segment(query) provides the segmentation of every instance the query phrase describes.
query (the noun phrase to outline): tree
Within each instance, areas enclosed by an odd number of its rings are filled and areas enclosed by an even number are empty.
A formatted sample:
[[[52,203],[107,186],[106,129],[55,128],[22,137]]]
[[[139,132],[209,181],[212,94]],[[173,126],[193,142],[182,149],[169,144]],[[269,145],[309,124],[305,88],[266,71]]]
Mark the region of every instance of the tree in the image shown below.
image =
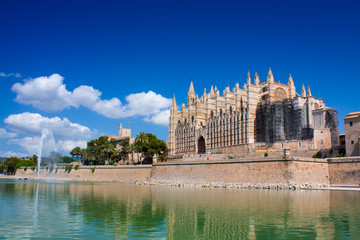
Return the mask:
[[[142,131],[142,132],[139,133],[136,137],[135,141],[138,146],[140,146],[141,152],[141,162],[142,164],[143,152],[143,146],[144,144],[147,140],[147,135],[146,133]]]
[[[0,168],[2,171],[2,173],[9,175],[14,175],[16,172],[16,167],[19,162],[22,161],[20,158],[14,157],[7,157],[1,164],[2,166]]]
[[[107,157],[107,164],[109,164],[109,152],[110,154],[113,153],[115,151],[115,147],[113,143],[111,143],[108,141],[106,141],[106,143],[105,141],[102,149],[102,152],[106,153]],[[110,159],[111,161],[111,157],[110,155]]]
[[[78,161],[80,157],[80,159],[81,163],[83,159],[83,154],[84,154],[82,149],[79,147],[75,147],[70,153],[72,157],[75,157]]]
[[[136,145],[137,144],[134,143],[130,144],[130,149],[129,149],[132,155],[131,162],[131,164],[134,164],[134,153],[137,149]]]
[[[130,152],[130,140],[129,138],[125,138],[121,140],[119,144],[121,147],[121,149],[120,154],[122,159],[123,159],[125,165],[125,162],[128,158],[128,156]]]

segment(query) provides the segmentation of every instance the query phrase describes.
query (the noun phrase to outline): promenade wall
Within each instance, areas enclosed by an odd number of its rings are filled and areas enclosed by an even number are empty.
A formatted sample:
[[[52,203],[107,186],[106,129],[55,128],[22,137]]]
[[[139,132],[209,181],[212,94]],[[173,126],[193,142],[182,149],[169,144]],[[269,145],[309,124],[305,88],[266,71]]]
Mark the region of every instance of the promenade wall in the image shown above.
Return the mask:
[[[148,180],[151,174],[152,166],[150,165],[139,165],[135,166],[96,166],[94,172],[92,172],[93,166],[82,166],[77,170],[73,169],[69,172],[65,171],[64,167],[59,167],[56,171],[56,168],[50,172],[43,167],[40,171],[40,178],[43,179],[65,180],[78,181],[108,181],[125,182],[144,181]],[[16,176],[24,178],[37,178],[37,171],[28,168],[25,172],[23,168],[17,170]]]
[[[355,185],[359,186],[360,184],[360,157],[349,157],[345,158],[333,158],[328,160],[329,172],[330,184],[333,185]]]
[[[329,186],[328,173],[328,168],[326,160],[315,160],[311,159],[293,160],[292,161],[267,158],[253,160],[249,159],[239,159],[217,162],[213,161],[201,162],[164,163],[158,163],[153,165],[153,169],[150,178],[152,182],[160,182],[207,183],[247,183],[252,184],[256,183],[263,184],[301,184],[310,183]]]
[[[94,172],[92,172],[93,166],[81,166],[79,170],[72,169],[69,173],[62,167],[54,169],[50,172],[44,168],[40,172],[40,178],[59,180],[82,181],[108,181],[125,182],[148,181],[155,183],[212,183],[225,184],[229,183],[252,184],[314,184],[323,186],[338,185],[360,185],[360,157],[339,158],[325,159],[318,159],[299,157],[294,157],[290,160],[286,160],[279,158],[266,157],[254,159],[227,159],[220,161],[214,161],[203,159],[196,161],[186,160],[188,161],[171,161],[163,163],[156,163],[152,165],[122,166],[96,166]],[[26,178],[37,178],[37,172],[28,167],[25,172],[23,168],[19,168],[16,174],[17,177]]]

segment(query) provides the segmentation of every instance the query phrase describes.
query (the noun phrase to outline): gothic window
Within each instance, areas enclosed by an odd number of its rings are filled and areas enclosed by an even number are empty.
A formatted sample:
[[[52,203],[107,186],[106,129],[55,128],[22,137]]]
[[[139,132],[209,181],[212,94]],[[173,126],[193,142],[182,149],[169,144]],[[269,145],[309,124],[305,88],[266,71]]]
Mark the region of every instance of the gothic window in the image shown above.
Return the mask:
[[[280,88],[277,88],[275,91],[275,100],[277,101],[281,101],[287,98],[287,95],[284,89]]]

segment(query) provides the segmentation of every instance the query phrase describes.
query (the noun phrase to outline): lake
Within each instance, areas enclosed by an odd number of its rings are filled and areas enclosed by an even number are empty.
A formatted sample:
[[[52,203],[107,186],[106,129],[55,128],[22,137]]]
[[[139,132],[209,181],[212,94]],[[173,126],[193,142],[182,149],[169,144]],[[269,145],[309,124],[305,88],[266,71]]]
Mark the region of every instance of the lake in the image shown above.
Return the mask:
[[[298,190],[294,191],[282,190],[201,189],[152,186],[138,186],[134,184],[75,182],[42,182],[4,179],[0,179],[0,239],[360,239],[360,191]]]

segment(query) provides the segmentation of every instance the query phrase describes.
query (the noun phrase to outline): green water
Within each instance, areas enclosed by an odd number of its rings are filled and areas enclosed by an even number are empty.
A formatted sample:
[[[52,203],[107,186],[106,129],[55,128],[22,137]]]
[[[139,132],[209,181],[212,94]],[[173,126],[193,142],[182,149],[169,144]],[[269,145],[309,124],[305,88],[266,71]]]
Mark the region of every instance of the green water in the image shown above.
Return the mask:
[[[0,239],[360,239],[360,192],[350,191],[281,191],[259,190],[196,189],[189,189],[166,187],[146,187],[129,184],[101,183],[39,182],[10,180],[0,179]]]

